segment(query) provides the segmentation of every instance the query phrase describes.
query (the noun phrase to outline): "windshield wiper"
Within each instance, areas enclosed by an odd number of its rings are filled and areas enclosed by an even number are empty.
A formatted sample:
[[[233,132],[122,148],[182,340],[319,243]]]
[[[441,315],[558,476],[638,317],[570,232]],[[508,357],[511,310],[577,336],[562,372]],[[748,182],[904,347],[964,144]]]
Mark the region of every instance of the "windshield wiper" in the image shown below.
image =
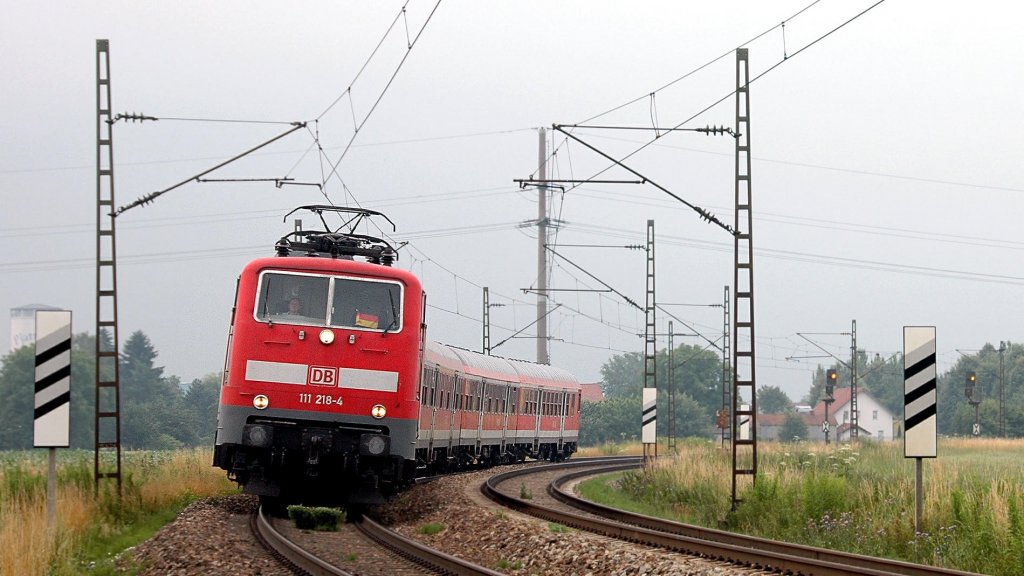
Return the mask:
[[[397,323],[397,312],[394,300],[392,291],[388,289],[389,300],[391,305],[391,321],[389,325],[383,330],[382,336],[387,334],[392,328],[396,327]]]

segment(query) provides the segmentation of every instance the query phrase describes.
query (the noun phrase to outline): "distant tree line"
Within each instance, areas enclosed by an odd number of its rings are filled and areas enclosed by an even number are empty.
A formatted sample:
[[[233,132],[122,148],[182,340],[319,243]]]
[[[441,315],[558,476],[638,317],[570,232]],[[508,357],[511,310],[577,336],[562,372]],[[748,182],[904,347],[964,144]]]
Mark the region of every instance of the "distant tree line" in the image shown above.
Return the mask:
[[[164,369],[156,365],[158,353],[144,332],[136,331],[123,344],[120,356],[122,446],[131,449],[164,449],[213,445],[221,375],[213,373],[183,386],[177,376],[164,376]],[[951,369],[937,378],[938,432],[944,435],[971,435],[975,409],[966,401],[965,388],[967,372],[975,372],[982,436],[1000,436],[999,421],[1000,378],[1003,398],[1003,420],[1006,437],[1024,437],[1024,346],[1004,342],[1003,351],[988,343],[973,355],[962,355]],[[658,436],[711,438],[719,434],[714,415],[722,403],[722,362],[716,350],[683,344],[672,351],[661,351],[656,355],[658,399]],[[615,355],[601,368],[604,402],[582,404],[581,444],[590,445],[639,439],[644,360],[640,352]],[[0,359],[0,449],[29,449],[33,444],[35,346],[24,346]],[[71,362],[71,447],[86,449],[94,448],[95,407],[95,341],[93,335],[83,333],[73,336]],[[900,419],[903,412],[903,358],[898,354],[887,358],[858,351],[858,390],[865,391]],[[782,437],[799,436],[803,426],[786,394],[779,387],[767,386],[758,389],[758,410],[763,413],[791,413],[781,432]],[[849,386],[850,372],[846,365],[837,363],[829,367],[820,367],[813,373],[810,391],[800,401],[814,406],[823,396],[826,368],[839,370],[839,387]],[[673,408],[669,408],[670,391],[674,397]],[[667,378],[671,362],[673,379]]]
[[[719,431],[715,426],[715,413],[722,405],[722,361],[715,351],[698,346],[682,345],[670,352],[663,350],[656,355],[657,387],[658,391],[657,430],[659,437],[671,434],[676,437],[698,436],[710,437]],[[604,401],[597,403],[585,402],[581,408],[581,422],[580,443],[586,445],[640,439],[642,394],[644,371],[644,356],[640,353],[628,353],[612,357],[601,369]],[[670,390],[674,399],[673,408],[670,412],[668,399]],[[670,362],[672,369],[672,380],[668,379]]]
[[[939,434],[953,436],[971,435],[976,410],[969,404],[965,391],[968,371],[976,374],[974,399],[979,401],[979,419],[982,436],[1024,437],[1024,346],[1004,341],[1002,353],[997,346],[987,343],[980,349],[969,355],[961,353],[955,364],[945,373],[937,375],[937,410]],[[864,391],[877,400],[898,419],[902,418],[904,406],[904,370],[902,353],[885,358],[877,354],[869,359],[864,351],[858,349],[858,391]],[[812,386],[804,401],[812,405],[824,396],[825,372],[827,368],[838,370],[838,387],[849,387],[851,375],[848,365],[838,363],[826,368],[819,367],[813,376]],[[1004,431],[1001,435],[999,421],[1000,389],[1002,389],[1002,420]]]
[[[973,372],[977,375],[975,397],[978,401],[982,437],[1000,436],[999,415],[1000,386],[1003,398],[1003,426],[1006,437],[1024,437],[1024,346],[1006,342],[1001,353],[998,347],[986,344],[972,355],[961,355],[953,367],[937,379],[938,432],[943,436],[971,436],[975,412],[965,394],[967,372]],[[722,404],[722,362],[716,351],[684,344],[671,352],[661,351],[656,356],[658,399],[658,436],[689,436],[711,438],[720,432],[715,425],[715,414]],[[590,445],[627,440],[639,441],[644,366],[642,353],[615,355],[602,367],[602,386],[606,399],[598,403],[585,402],[582,407],[581,444]],[[903,355],[897,354],[885,358],[858,350],[858,390],[872,396],[898,419],[902,419],[904,402]],[[787,413],[787,418],[779,434],[784,438],[806,435],[806,429],[789,397],[777,386],[760,386],[758,390],[758,413]],[[800,402],[813,406],[824,397],[826,369],[838,369],[838,388],[849,387],[851,372],[847,364],[837,363],[831,366],[818,368],[812,376],[811,388]],[[670,429],[669,391],[675,398]],[[668,362],[673,366],[672,382],[668,381]]]
[[[184,447],[213,445],[220,385],[219,374],[210,374],[183,387],[177,376],[165,376],[162,368],[155,365],[158,354],[145,334],[137,330],[124,342],[119,359],[119,370],[121,401],[121,442],[125,449],[170,449]],[[30,345],[17,349],[0,359],[0,416],[0,449],[30,449],[33,445],[35,347]],[[71,360],[71,428],[70,443],[72,448],[93,449],[95,445],[95,337],[82,333],[73,336]],[[101,333],[101,338],[110,339],[106,333]]]

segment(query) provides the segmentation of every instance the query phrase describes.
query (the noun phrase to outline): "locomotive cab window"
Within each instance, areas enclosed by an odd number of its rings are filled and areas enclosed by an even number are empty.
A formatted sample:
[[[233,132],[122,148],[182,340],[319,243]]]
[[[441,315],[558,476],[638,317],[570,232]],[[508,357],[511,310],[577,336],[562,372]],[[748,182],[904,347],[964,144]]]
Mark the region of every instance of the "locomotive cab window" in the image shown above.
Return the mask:
[[[335,278],[330,325],[350,328],[391,332],[399,331],[401,324],[401,311],[402,299],[401,286],[395,283],[370,281],[347,278]]]
[[[255,316],[258,320],[280,323],[335,326],[367,331],[398,332],[401,326],[402,286],[396,283],[317,275],[275,272],[264,272],[261,276]]]
[[[329,278],[321,276],[278,273],[268,273],[261,275],[259,297],[255,314],[257,319],[266,321],[308,324],[324,324],[326,315],[329,285]]]

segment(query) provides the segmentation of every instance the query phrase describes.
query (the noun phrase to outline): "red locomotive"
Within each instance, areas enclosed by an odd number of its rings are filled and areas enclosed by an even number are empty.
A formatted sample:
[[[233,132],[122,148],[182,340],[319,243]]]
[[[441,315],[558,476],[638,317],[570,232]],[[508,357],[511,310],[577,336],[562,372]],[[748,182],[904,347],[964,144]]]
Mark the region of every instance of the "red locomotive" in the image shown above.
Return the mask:
[[[422,474],[534,458],[561,459],[576,451],[579,423],[580,385],[569,373],[552,367],[488,356],[426,341],[425,296],[418,279],[410,272],[390,267],[398,254],[385,240],[352,232],[363,219],[383,215],[373,211],[329,206],[304,206],[320,216],[326,231],[296,231],[277,241],[277,256],[257,259],[245,266],[238,281],[219,408],[214,463],[252,494],[289,501],[378,502]],[[347,233],[329,231],[323,212],[348,214]]]

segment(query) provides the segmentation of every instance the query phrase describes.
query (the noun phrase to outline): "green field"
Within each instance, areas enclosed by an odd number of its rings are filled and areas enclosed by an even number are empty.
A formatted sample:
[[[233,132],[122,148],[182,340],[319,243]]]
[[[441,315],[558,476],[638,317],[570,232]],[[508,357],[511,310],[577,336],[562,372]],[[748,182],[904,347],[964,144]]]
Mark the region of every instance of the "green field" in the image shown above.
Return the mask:
[[[227,480],[223,471],[212,467],[210,450],[144,451],[124,452],[122,464],[122,492],[116,495],[116,482],[105,480],[98,494],[93,479],[93,451],[58,450],[57,522],[53,532],[47,528],[47,450],[0,452],[0,576],[33,575],[114,574],[113,559],[125,549],[147,539],[193,500],[211,495],[235,492],[234,485]]]
[[[741,495],[743,502],[731,512],[731,450],[717,442],[679,442],[673,455],[661,448],[659,461],[649,469],[588,481],[578,488],[585,497],[612,505],[690,523],[775,539],[995,575],[1018,575],[1024,573],[1024,440],[978,439],[940,440],[938,459],[924,459],[924,510],[921,533],[915,532],[915,460],[903,458],[903,443],[862,442],[854,446],[840,445],[760,443],[757,482]]]

